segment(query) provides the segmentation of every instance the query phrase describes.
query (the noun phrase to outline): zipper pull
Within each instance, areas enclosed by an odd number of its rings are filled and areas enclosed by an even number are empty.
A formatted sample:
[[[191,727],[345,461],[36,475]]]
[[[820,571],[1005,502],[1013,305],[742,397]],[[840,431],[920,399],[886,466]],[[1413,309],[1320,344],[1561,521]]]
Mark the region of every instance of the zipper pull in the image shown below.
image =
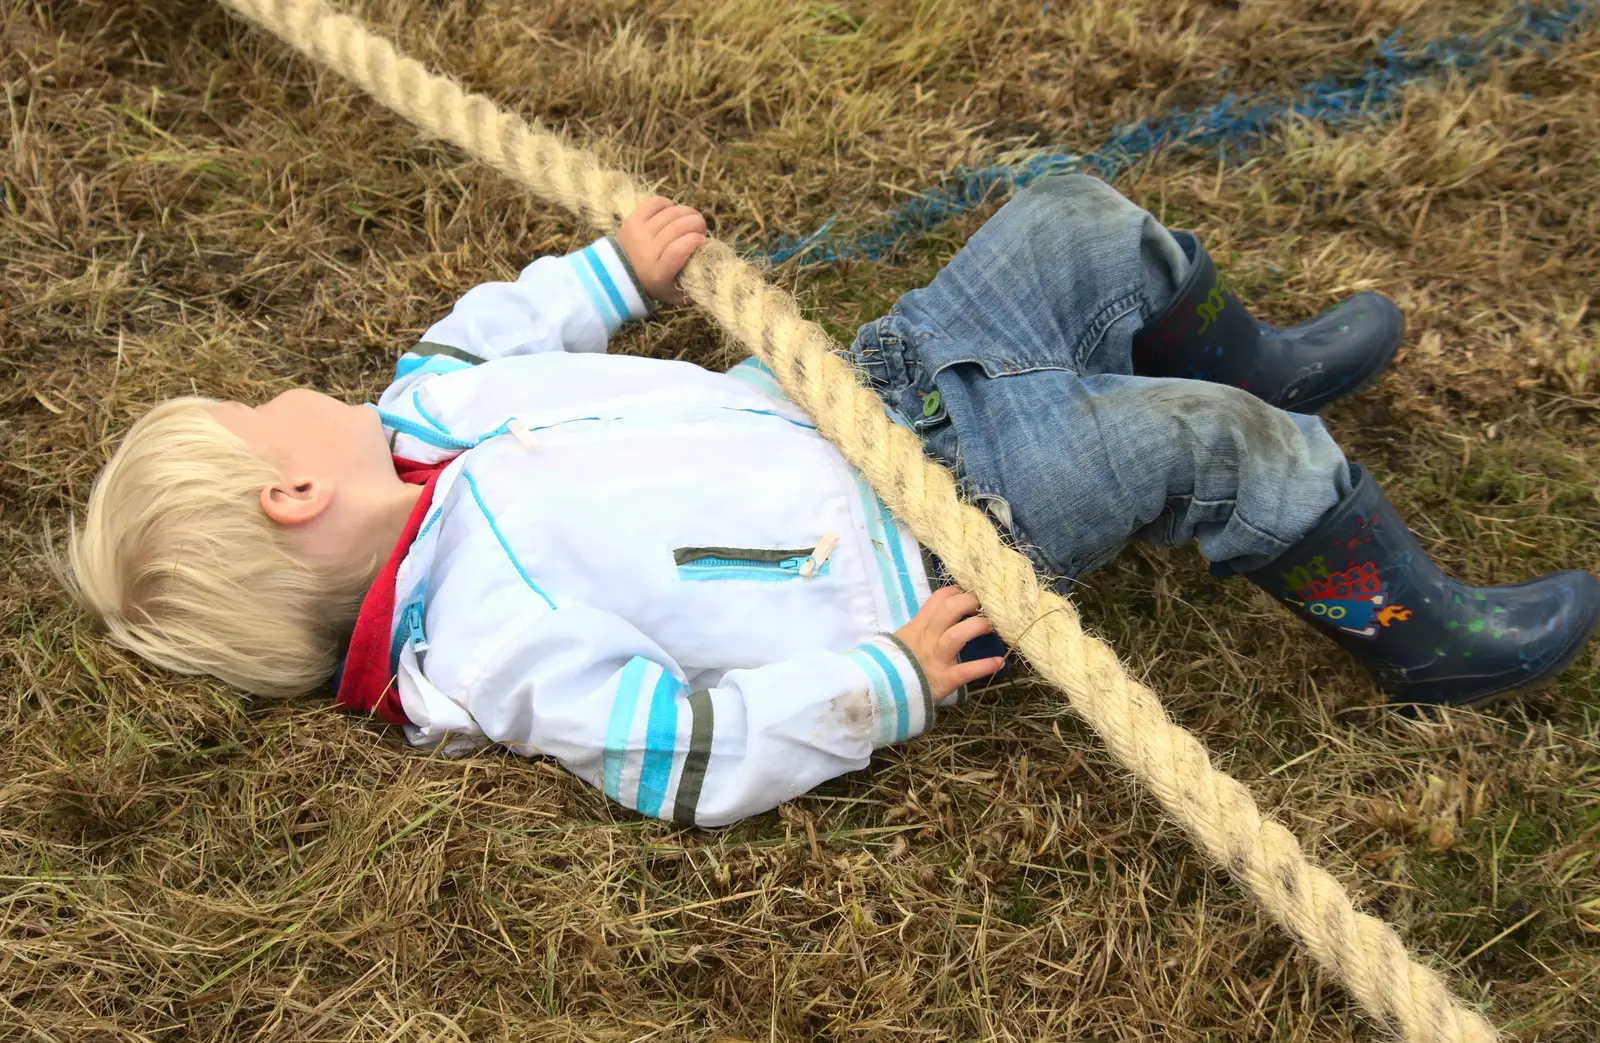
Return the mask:
[[[407,608],[407,620],[411,644],[418,654],[426,652],[430,647],[425,635],[423,626],[422,607],[420,603],[414,603]]]
[[[535,449],[534,439],[525,424],[519,418],[511,418],[506,423],[507,430],[527,449]]]
[[[798,573],[804,578],[812,578],[818,573],[839,542],[839,538],[835,532],[829,530],[819,542],[813,550],[811,556],[805,560]]]

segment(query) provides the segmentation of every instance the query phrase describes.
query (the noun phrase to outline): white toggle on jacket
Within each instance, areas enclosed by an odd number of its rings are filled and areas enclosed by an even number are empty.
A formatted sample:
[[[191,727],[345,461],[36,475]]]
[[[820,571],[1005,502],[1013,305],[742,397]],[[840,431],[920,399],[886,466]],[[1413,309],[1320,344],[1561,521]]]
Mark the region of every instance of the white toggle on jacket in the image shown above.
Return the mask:
[[[604,238],[576,255],[535,260],[516,281],[476,286],[402,358],[378,405],[400,472],[431,477],[411,524],[365,603],[341,680],[338,702],[404,724],[411,743],[450,750],[494,742],[526,755],[550,756],[618,802],[650,815],[701,825],[724,824],[764,810],[867,763],[872,750],[920,734],[931,724],[932,706],[920,666],[892,635],[930,593],[920,549],[861,478],[754,361],[721,375],[687,363],[603,353],[610,333],[648,310],[616,248]]]

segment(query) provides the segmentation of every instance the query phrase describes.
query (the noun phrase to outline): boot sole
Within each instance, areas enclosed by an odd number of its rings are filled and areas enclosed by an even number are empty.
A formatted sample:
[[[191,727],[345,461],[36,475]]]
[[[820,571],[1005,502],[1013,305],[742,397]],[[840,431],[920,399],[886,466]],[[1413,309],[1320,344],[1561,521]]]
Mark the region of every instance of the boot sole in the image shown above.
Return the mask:
[[[1550,686],[1564,674],[1584,651],[1600,627],[1600,602],[1591,609],[1586,625],[1578,629],[1571,644],[1548,668],[1531,678],[1484,693],[1467,700],[1447,702],[1389,702],[1390,707],[1414,714],[1426,708],[1448,708],[1470,710],[1481,710],[1506,702],[1513,696],[1533,694]]]

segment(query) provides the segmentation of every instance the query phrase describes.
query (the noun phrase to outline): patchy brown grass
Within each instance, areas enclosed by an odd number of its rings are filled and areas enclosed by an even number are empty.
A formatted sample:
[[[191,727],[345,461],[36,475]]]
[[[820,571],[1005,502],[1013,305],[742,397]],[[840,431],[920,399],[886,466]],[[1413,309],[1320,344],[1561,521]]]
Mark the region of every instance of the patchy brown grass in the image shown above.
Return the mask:
[[[42,527],[62,525],[125,425],[156,399],[188,390],[253,399],[301,382],[353,397],[373,395],[401,347],[471,284],[584,241],[577,230],[201,2],[20,2],[0,17],[8,142],[0,174],[0,640],[9,753],[0,775],[0,1037],[31,1040],[324,1039],[1319,1039],[1371,1037],[1349,1002],[1140,796],[1053,691],[1018,682],[942,719],[935,733],[780,811],[713,834],[631,819],[552,765],[492,754],[450,764],[312,699],[269,706],[150,671],[102,644],[51,583],[39,551]],[[1361,60],[1398,23],[1424,36],[1493,24],[1505,5],[1457,0],[1073,3],[1010,0],[844,3],[384,0],[366,9],[414,52],[530,113],[546,115],[714,216],[722,235],[745,241],[878,214],[957,166],[1036,146],[1092,146],[1113,123],[1218,93],[1225,65],[1234,90],[1283,89]],[[1368,286],[1396,295],[1412,323],[1405,355],[1382,384],[1331,415],[1336,435],[1380,473],[1437,555],[1466,579],[1502,583],[1554,566],[1600,567],[1600,329],[1590,303],[1599,275],[1600,34],[1594,27],[1550,56],[1507,63],[1484,82],[1418,86],[1396,121],[1337,133],[1296,125],[1242,166],[1168,155],[1127,174],[1118,186],[1177,226],[1198,228],[1265,316],[1285,321]],[[1133,550],[1080,593],[1086,614],[1237,774],[1379,913],[1525,1039],[1593,1040],[1600,1017],[1600,674],[1592,652],[1554,688],[1491,714],[1416,725],[1386,715],[1357,670],[1248,588],[1211,582],[1192,554]],[[841,336],[931,274],[985,215],[980,212],[926,237],[890,263],[780,272]],[[687,311],[628,335],[623,349],[717,362],[722,345]]]

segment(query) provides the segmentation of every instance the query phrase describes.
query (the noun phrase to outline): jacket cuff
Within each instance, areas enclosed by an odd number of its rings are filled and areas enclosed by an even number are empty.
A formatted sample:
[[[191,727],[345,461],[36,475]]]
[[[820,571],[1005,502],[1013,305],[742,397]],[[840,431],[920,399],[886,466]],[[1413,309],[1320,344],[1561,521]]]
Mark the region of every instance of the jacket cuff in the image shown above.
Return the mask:
[[[929,686],[922,668],[908,647],[892,634],[884,633],[852,649],[845,655],[867,676],[874,727],[873,747],[877,749],[907,740],[925,732],[932,724],[934,710]]]
[[[596,241],[578,252],[564,257],[583,289],[590,303],[604,323],[608,336],[615,333],[626,321],[648,317],[650,307],[622,254],[608,236]]]
[[[609,245],[628,277],[639,297],[644,303],[647,312],[653,311],[655,303],[643,285],[625,251],[615,235],[608,234],[604,238],[604,242]]]

